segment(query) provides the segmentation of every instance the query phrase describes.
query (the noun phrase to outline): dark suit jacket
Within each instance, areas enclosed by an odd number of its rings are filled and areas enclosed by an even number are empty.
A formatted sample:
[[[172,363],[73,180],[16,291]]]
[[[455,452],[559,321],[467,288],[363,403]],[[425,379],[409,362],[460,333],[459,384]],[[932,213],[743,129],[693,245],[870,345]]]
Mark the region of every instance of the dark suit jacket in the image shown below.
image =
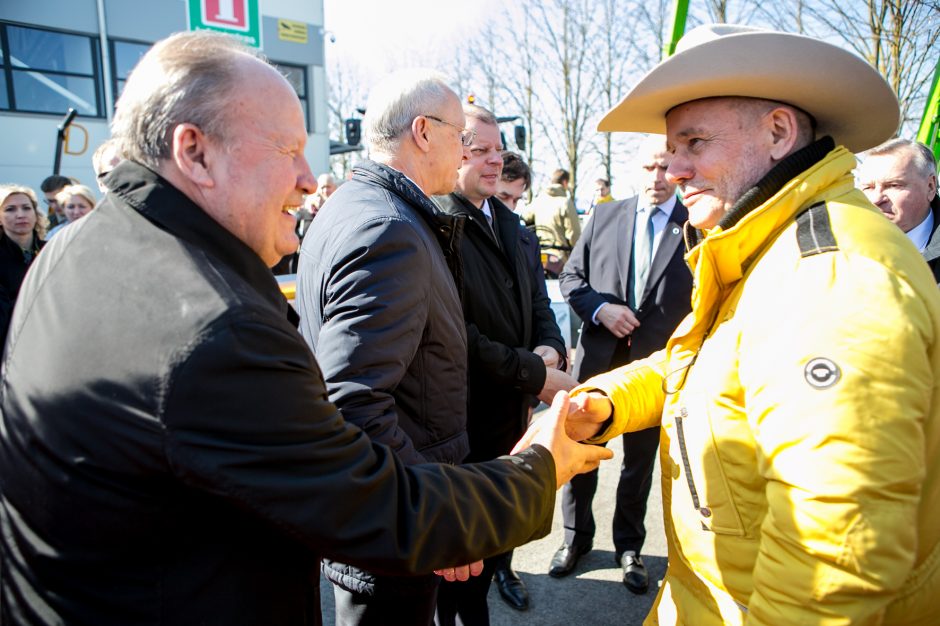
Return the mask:
[[[628,350],[618,349],[618,339],[602,325],[593,323],[592,316],[602,302],[627,305],[637,196],[625,200],[598,205],[574,249],[560,276],[560,285],[563,296],[583,322],[573,375],[580,381],[650,354],[662,348],[678,324],[690,310],[692,279],[690,271],[684,260],[682,227],[688,216],[686,208],[677,202],[654,255],[648,280],[637,315],[640,325],[630,337]]]
[[[491,459],[507,453],[525,431],[531,399],[544,387],[546,375],[545,364],[530,350],[539,345],[551,346],[564,358],[566,350],[547,297],[533,279],[529,263],[532,248],[516,215],[494,197],[489,199],[499,239],[498,245],[483,213],[458,192],[434,198],[446,214],[465,217],[466,223],[460,246],[462,268],[462,302],[467,331],[469,361],[467,429],[470,441],[469,462]]]
[[[940,284],[940,196],[935,196],[931,202],[931,208],[934,218],[934,229],[922,254],[930,267],[939,286]]]

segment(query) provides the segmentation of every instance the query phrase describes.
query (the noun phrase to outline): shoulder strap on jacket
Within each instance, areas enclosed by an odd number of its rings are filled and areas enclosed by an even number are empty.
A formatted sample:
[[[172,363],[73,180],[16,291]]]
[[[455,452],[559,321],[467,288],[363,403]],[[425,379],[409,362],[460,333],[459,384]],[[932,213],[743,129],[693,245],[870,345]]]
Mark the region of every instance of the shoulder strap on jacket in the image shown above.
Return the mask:
[[[797,241],[803,258],[827,252],[838,250],[838,246],[833,233],[828,211],[825,202],[818,202],[797,216]]]

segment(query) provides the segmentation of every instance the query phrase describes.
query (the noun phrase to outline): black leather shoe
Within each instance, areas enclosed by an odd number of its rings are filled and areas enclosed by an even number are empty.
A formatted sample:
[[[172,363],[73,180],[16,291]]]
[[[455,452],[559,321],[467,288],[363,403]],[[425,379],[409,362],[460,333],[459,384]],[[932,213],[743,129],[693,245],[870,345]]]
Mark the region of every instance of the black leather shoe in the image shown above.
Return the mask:
[[[570,545],[563,543],[552,558],[549,574],[552,577],[559,578],[564,577],[572,573],[577,564],[580,557],[590,552],[592,548],[592,543],[586,546]]]
[[[507,566],[496,569],[494,573],[494,579],[499,593],[503,600],[512,608],[523,612],[529,608],[529,595],[524,582],[512,568]]]
[[[623,583],[631,593],[642,595],[647,593],[649,582],[648,572],[639,555],[632,551],[627,551],[620,557],[620,563],[623,573]]]

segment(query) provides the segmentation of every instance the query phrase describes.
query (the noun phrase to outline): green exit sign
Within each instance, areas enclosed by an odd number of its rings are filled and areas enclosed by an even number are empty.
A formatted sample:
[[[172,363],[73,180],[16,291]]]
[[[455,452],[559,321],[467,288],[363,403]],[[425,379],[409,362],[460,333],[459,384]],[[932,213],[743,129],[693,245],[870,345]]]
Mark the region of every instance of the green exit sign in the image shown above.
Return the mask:
[[[247,45],[258,48],[262,47],[259,0],[188,0],[187,7],[189,30],[209,30],[221,32],[231,35],[241,40]]]

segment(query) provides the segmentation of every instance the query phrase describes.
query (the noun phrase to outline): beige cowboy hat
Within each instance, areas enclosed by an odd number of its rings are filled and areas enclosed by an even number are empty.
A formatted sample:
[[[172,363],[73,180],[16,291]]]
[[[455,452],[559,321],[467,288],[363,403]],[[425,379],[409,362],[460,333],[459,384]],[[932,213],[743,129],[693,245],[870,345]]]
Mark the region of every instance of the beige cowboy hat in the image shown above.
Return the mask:
[[[860,152],[879,144],[893,136],[900,123],[900,111],[896,95],[881,75],[863,59],[841,48],[810,37],[737,25],[718,24],[700,26],[688,32],[678,43],[676,54],[657,65],[639,81],[621,102],[608,111],[597,127],[599,131],[626,131],[665,134],[665,117],[668,111],[683,103],[708,97],[738,96],[768,99],[793,105],[811,114],[817,122],[817,136],[831,135],[836,142],[855,152]]]

